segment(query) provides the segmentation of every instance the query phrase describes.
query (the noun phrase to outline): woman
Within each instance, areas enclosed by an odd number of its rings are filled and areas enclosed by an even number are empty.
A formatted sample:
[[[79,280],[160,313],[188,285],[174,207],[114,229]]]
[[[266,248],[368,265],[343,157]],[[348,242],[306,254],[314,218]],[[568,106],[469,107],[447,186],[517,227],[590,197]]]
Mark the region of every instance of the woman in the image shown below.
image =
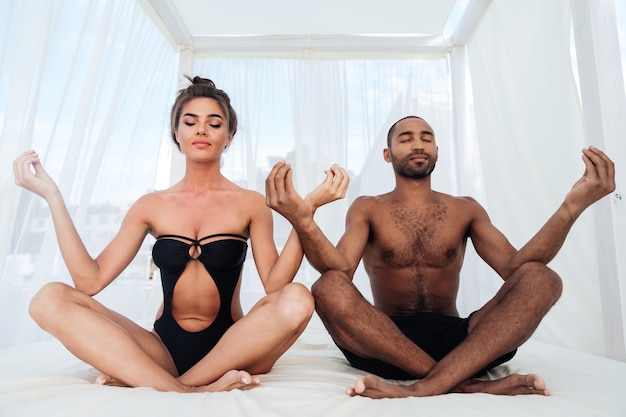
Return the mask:
[[[237,128],[237,118],[227,95],[210,80],[194,77],[191,85],[179,92],[171,114],[172,138],[186,158],[186,171],[182,180],[167,190],[144,195],[129,209],[116,236],[95,260],[88,253],[73,224],[57,185],[46,173],[35,151],[25,152],[15,160],[14,169],[17,184],[43,197],[49,205],[61,252],[75,287],[60,283],[47,283],[30,302],[30,314],[41,327],[56,337],[75,355],[103,373],[96,381],[100,383],[120,383],[135,387],[150,387],[163,391],[194,392],[252,388],[260,384],[252,375],[266,373],[304,330],[314,310],[313,297],[305,287],[292,281],[302,261],[303,253],[297,235],[292,231],[279,257],[273,238],[272,214],[260,193],[240,188],[220,173],[221,156],[232,140]],[[154,236],[153,259],[161,269],[164,297],[153,331],[149,331],[104,306],[92,298],[114,280],[134,258],[147,234]],[[267,294],[244,316],[239,299],[241,270],[250,239],[255,264]],[[326,178],[306,199],[312,211],[324,204],[345,196],[349,179],[343,169],[333,165],[326,173]]]

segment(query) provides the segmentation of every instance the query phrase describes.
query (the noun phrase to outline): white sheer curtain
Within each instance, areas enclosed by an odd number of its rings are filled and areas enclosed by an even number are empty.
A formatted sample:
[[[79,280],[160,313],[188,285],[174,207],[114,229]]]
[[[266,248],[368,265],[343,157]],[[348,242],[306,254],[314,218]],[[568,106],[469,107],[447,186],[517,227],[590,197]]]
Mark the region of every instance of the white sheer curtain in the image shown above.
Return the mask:
[[[0,347],[37,340],[47,336],[34,325],[27,313],[28,300],[43,283],[51,280],[70,281],[59,254],[47,207],[42,199],[20,189],[14,185],[11,162],[19,153],[32,148],[38,152],[47,171],[59,184],[79,231],[91,253],[96,255],[116,232],[127,207],[142,194],[153,189],[157,163],[175,87],[177,55],[135,0],[99,1],[53,1],[13,0],[0,3],[0,49],[2,60],[0,71],[0,149],[1,229],[4,235],[0,241]],[[136,318],[143,312],[137,310],[137,297],[146,297],[140,286],[123,284],[136,279],[148,284],[148,241],[137,259],[112,288],[104,291],[101,296],[108,304]]]
[[[190,72],[214,80],[218,86],[228,92],[240,119],[240,129],[225,156],[223,170],[228,177],[242,185],[264,193],[264,180],[275,162],[284,159],[293,164],[296,187],[303,196],[324,178],[323,170],[335,162],[347,168],[351,176],[351,184],[347,198],[319,210],[315,218],[332,242],[336,242],[343,232],[346,209],[356,196],[390,191],[394,185],[391,167],[384,162],[382,155],[388,129],[394,121],[408,114],[419,114],[429,120],[437,131],[440,153],[436,183],[446,192],[454,191],[455,184],[451,144],[449,73],[446,59],[360,60],[316,60],[216,58],[197,60]],[[275,236],[278,246],[284,243],[291,226],[277,214],[275,218]],[[244,290],[255,291],[260,289],[256,272],[250,262],[244,278]],[[305,262],[297,279],[308,286],[317,278],[318,274]],[[369,296],[369,284],[362,270],[356,281],[363,292]]]
[[[618,192],[624,181],[623,167],[620,163],[624,157],[623,138],[610,138],[613,142],[597,143],[597,137],[585,137],[583,123],[585,104],[581,104],[570,53],[570,6],[567,0],[552,1],[531,0],[523,2],[493,2],[468,46],[480,154],[484,174],[486,202],[494,223],[507,235],[515,246],[520,247],[535,233],[559,205],[567,192],[584,171],[580,149],[591,144],[603,147],[616,162]],[[550,265],[563,277],[564,289],[562,297],[542,323],[534,337],[556,344],[600,355],[607,355],[606,335],[611,332],[624,332],[619,328],[611,328],[603,317],[609,307],[603,303],[601,287],[620,280],[623,289],[625,276],[602,277],[599,271],[598,249],[603,246],[602,237],[596,234],[595,216],[601,215],[597,205],[588,210],[578,219],[561,251]],[[615,195],[610,195],[598,204],[616,203]],[[615,230],[618,239],[624,242],[623,230]],[[616,246],[611,243],[606,250],[616,250]],[[624,253],[616,253],[618,259],[623,259]],[[623,85],[614,85],[615,89],[623,89]],[[613,228],[619,224],[615,216]],[[623,309],[616,314],[625,314]]]

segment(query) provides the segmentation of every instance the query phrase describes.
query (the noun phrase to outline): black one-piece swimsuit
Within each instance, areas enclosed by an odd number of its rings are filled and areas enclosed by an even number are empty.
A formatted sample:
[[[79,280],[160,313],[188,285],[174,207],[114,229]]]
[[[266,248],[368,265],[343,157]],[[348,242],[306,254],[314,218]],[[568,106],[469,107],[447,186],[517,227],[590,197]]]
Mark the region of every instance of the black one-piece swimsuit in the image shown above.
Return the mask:
[[[217,343],[223,335],[234,322],[231,312],[232,298],[239,279],[247,251],[247,237],[234,234],[213,234],[197,240],[177,235],[162,235],[157,238],[152,250],[152,254],[155,264],[160,268],[163,291],[163,314],[154,322],[154,328],[172,356],[180,376],[203,358]],[[172,315],[172,301],[175,285],[185,269],[188,263],[196,260],[202,263],[216,284],[220,299],[220,308],[214,321],[206,328],[197,332],[190,332],[180,327]],[[194,246],[200,252],[196,257],[191,257],[190,252]],[[210,239],[208,243],[201,243]]]

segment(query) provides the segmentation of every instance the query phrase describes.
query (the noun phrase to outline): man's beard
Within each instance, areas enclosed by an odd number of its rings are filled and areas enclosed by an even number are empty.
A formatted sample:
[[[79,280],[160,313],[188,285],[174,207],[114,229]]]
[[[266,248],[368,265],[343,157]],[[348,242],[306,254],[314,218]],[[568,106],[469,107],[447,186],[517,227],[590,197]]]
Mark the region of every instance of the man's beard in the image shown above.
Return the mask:
[[[434,170],[436,163],[436,158],[434,161],[429,155],[422,152],[416,152],[408,155],[402,159],[397,158],[391,153],[390,153],[392,165],[396,174],[406,178],[419,179],[424,178],[430,175]],[[428,157],[427,164],[416,164],[410,160],[413,157],[418,154],[426,155]]]

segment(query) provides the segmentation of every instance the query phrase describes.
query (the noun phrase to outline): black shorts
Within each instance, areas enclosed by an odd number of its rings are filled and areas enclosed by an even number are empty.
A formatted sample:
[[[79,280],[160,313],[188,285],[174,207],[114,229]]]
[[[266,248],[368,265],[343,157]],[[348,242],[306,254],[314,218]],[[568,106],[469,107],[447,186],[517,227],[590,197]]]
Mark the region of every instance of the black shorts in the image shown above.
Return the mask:
[[[462,318],[433,313],[416,313],[410,316],[390,316],[392,320],[400,330],[406,336],[435,360],[439,361],[463,341],[467,336],[469,318]],[[377,359],[368,359],[360,357],[340,347],[350,364],[354,367],[387,379],[406,380],[418,378],[393,365]],[[474,376],[477,376],[492,368],[512,359],[517,351],[513,350],[497,359]]]

